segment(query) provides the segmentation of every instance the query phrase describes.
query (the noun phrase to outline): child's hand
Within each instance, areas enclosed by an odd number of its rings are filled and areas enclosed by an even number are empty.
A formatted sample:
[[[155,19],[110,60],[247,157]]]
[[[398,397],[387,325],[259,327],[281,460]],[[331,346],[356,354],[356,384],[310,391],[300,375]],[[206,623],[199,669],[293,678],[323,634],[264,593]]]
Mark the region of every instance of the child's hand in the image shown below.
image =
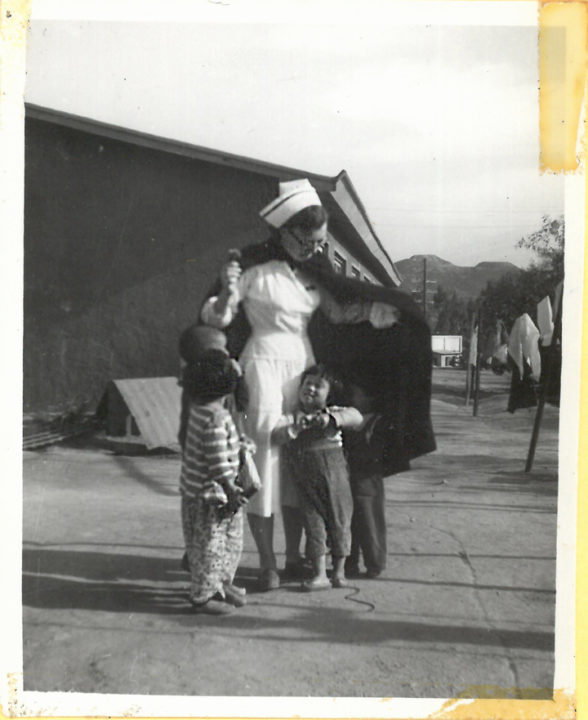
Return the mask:
[[[326,412],[320,412],[312,417],[311,424],[312,427],[323,430],[327,428],[331,421],[331,416]]]
[[[244,490],[233,482],[227,485],[226,491],[228,499],[229,504],[239,507],[244,505],[248,502],[248,498],[244,496]]]
[[[256,453],[257,448],[255,442],[245,435],[240,436],[240,449],[244,452],[252,455]]]
[[[312,415],[308,415],[302,412],[296,412],[294,420],[294,425],[295,429],[299,432],[307,429],[311,426],[312,420]]]
[[[227,505],[225,506],[227,515],[234,515],[242,507],[248,503],[248,499],[241,488],[235,486],[227,491],[228,499]]]

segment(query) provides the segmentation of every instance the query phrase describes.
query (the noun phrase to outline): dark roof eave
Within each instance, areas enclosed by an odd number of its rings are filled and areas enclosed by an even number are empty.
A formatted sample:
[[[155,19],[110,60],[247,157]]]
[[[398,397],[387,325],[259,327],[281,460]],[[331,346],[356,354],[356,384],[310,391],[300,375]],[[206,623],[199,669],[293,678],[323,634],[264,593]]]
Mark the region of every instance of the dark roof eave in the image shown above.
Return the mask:
[[[375,262],[381,269],[383,278],[389,278],[392,284],[399,285],[401,280],[391,260],[375,232],[362,202],[345,170],[332,177],[207,148],[176,140],[165,138],[53,109],[26,103],[25,108],[27,117],[65,126],[85,132],[99,135],[113,139],[220,165],[224,165],[277,178],[281,180],[305,177],[309,179],[319,192],[328,192],[339,207],[359,238],[363,241],[373,257]]]
[[[203,147],[177,140],[166,138],[76,115],[27,103],[25,107],[27,117],[65,126],[82,131],[118,140],[201,160],[219,165],[225,165],[282,179],[295,179],[301,177],[307,177],[319,191],[334,191],[339,176],[331,177],[234,154]]]
[[[331,193],[358,234],[370,251],[375,260],[381,267],[386,276],[397,286],[401,283],[402,279],[374,229],[366,210],[346,171],[342,170],[336,178],[336,189]]]

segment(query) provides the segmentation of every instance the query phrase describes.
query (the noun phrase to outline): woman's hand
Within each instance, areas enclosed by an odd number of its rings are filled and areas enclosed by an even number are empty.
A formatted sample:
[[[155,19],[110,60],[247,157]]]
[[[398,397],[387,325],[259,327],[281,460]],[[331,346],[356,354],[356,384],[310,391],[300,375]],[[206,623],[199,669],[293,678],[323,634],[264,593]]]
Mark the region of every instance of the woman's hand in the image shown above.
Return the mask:
[[[400,321],[400,312],[395,306],[385,303],[375,301],[372,305],[370,311],[369,320],[373,327],[377,329],[382,329],[391,327]]]
[[[220,274],[221,290],[219,293],[214,306],[214,313],[218,316],[223,317],[227,311],[228,306],[230,305],[232,300],[237,298],[238,294],[238,282],[242,272],[241,265],[235,259],[230,260],[221,267]]]
[[[235,260],[230,260],[221,267],[220,276],[221,284],[224,289],[231,294],[236,290],[237,283],[242,273],[241,265]]]

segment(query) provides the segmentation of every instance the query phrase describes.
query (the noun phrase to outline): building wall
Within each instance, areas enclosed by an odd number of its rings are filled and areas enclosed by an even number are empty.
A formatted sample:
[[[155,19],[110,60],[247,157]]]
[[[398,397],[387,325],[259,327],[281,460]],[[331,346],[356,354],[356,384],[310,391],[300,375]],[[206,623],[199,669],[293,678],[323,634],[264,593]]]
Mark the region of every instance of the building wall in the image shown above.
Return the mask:
[[[375,278],[372,272],[366,268],[366,266],[350,253],[347,248],[333,236],[329,235],[329,240],[324,250],[331,261],[336,271],[349,277],[354,277],[368,282],[379,283]]]
[[[198,306],[230,249],[265,239],[267,231],[256,213],[275,196],[278,179],[171,154],[28,118],[26,124],[24,315],[24,412],[94,409],[108,381],[115,378],[163,376],[178,373],[177,340],[179,332],[196,318]],[[345,251],[336,238],[330,242]]]
[[[26,121],[24,397],[25,411],[93,408],[109,379],[177,374],[177,337],[182,328],[194,320],[203,295],[214,279],[228,248],[263,239],[266,233],[256,211],[275,195],[276,180],[103,138],[39,121]]]

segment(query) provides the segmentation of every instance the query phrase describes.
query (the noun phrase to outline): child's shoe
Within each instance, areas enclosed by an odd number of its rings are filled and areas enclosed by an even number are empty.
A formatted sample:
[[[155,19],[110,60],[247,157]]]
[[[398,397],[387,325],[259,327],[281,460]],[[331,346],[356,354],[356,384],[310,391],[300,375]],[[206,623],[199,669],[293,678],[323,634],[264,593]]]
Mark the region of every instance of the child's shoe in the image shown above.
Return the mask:
[[[323,590],[327,590],[331,588],[331,584],[327,578],[315,578],[317,577],[304,581],[301,585],[301,589],[306,592],[318,591]]]
[[[246,596],[247,592],[245,588],[230,583],[225,586],[225,588],[230,588],[232,592],[233,592],[238,595],[242,596]]]
[[[190,600],[194,612],[198,614],[219,615],[227,615],[232,613],[235,608],[229,603],[212,598],[202,603],[196,603]]]
[[[338,576],[333,576],[332,580],[331,581],[332,587],[336,589],[349,587],[349,585],[346,581],[344,577]]]
[[[243,607],[248,603],[244,593],[237,592],[243,589],[230,585],[225,585],[224,588],[225,597],[224,598],[226,602],[236,607]]]

